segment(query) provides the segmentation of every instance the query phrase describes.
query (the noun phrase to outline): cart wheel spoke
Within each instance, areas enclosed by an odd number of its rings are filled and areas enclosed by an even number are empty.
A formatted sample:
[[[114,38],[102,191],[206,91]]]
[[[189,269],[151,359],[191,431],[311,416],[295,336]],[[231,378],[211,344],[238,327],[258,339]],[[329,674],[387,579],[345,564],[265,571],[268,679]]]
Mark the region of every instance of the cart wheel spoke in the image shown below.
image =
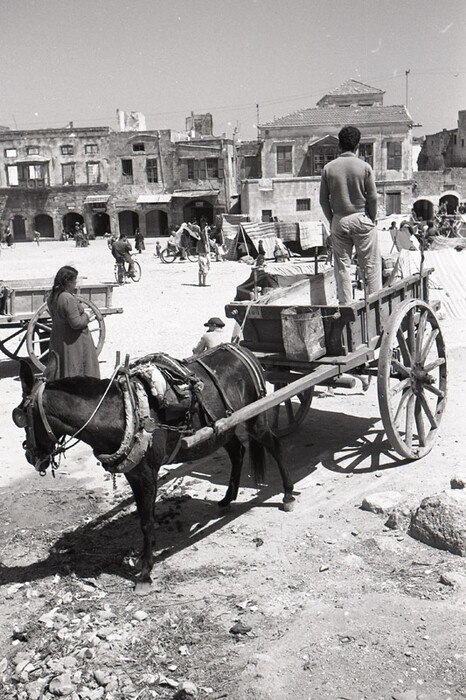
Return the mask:
[[[401,414],[409,397],[410,397],[411,393],[410,391],[406,391],[402,396],[398,405],[393,421],[395,425],[399,424]]]
[[[277,437],[283,437],[295,431],[304,420],[309,410],[315,389],[311,388],[289,399],[287,399],[280,404],[269,409],[269,420],[272,430]],[[273,385],[275,390],[281,388],[286,385],[282,383]]]
[[[419,398],[417,396],[415,406],[415,418],[416,426],[419,438],[420,445],[425,447],[426,441],[426,436],[423,416],[421,408],[421,403]]]
[[[405,441],[409,448],[412,446],[413,437],[414,419],[415,396],[412,394],[408,400],[406,411],[406,420]]]
[[[14,331],[14,332],[2,339],[2,343],[6,343],[21,334],[24,333],[24,328],[21,328]],[[22,339],[21,344],[22,345],[24,341]]]
[[[421,314],[416,338],[415,359],[416,361],[420,361],[422,354],[422,348],[428,316],[428,312],[426,311]]]
[[[401,391],[404,391],[410,386],[411,380],[409,377],[404,380],[399,382],[395,387],[391,389],[391,396],[393,397]]]
[[[431,332],[424,348],[421,353],[420,362],[424,364],[428,356],[433,344],[440,332],[438,327]]]
[[[424,395],[422,391],[419,395],[419,400],[432,428],[437,428],[438,424],[427,402],[425,395]]]
[[[424,368],[424,370],[429,373],[430,372],[438,367],[440,367],[445,364],[446,361],[445,358],[440,358],[427,365]]]
[[[434,394],[438,397],[443,399],[444,397],[445,399],[445,392],[437,388],[436,386],[428,384],[425,384],[424,387],[425,390],[430,392]]]
[[[409,376],[410,371],[410,367],[407,367],[402,364],[395,359],[392,359],[392,367],[402,374],[405,377]]]
[[[399,348],[402,356],[405,363],[410,366],[412,363],[411,355],[403,332],[400,328],[397,333],[397,339],[399,344]]]

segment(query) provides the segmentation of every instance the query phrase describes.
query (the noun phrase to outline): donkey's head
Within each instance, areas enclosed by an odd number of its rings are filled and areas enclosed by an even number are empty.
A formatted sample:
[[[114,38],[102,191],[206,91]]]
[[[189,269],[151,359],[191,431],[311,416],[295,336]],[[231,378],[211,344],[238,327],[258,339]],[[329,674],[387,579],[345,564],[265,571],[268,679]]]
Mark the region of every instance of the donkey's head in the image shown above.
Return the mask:
[[[55,376],[55,365],[56,359],[53,353],[50,359],[49,365],[43,377],[35,378],[30,365],[23,359],[20,364],[20,376],[23,397],[20,405],[13,410],[12,417],[15,424],[19,427],[25,429],[26,439],[23,444],[27,460],[41,473],[45,472],[50,463],[58,438],[53,433],[44,409],[42,398],[48,376]]]

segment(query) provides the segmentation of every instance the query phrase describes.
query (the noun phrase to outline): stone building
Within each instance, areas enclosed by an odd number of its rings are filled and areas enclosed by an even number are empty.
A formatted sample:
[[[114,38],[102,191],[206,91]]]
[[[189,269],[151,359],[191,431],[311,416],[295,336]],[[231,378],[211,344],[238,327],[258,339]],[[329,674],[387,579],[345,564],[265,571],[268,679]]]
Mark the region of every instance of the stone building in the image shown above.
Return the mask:
[[[211,224],[220,213],[231,210],[238,202],[236,179],[236,156],[232,140],[212,134],[212,115],[191,115],[186,121],[186,132],[178,133],[172,130],[152,131],[114,131],[107,127],[74,128],[72,124],[62,129],[18,130],[0,129],[0,221],[3,229],[10,228],[16,241],[33,239],[34,230],[38,230],[43,238],[59,239],[65,231],[72,231],[76,223],[84,223],[90,236],[101,236],[108,232],[134,234],[137,227],[147,236],[167,235],[170,228],[177,226],[183,221],[205,218]]]
[[[383,91],[354,80],[349,80],[322,97],[315,108],[303,109],[259,126],[260,156],[258,152],[254,155],[248,143],[242,146],[244,153],[238,150],[239,171],[243,176],[241,187],[241,210],[255,220],[269,220],[274,217],[284,221],[322,220],[323,214],[318,201],[322,167],[338,155],[338,132],[344,125],[356,125],[362,133],[359,156],[371,164],[375,173],[381,214],[406,213],[411,209],[413,180],[412,159],[412,120],[404,105],[383,106]],[[256,163],[260,157],[260,169]]]

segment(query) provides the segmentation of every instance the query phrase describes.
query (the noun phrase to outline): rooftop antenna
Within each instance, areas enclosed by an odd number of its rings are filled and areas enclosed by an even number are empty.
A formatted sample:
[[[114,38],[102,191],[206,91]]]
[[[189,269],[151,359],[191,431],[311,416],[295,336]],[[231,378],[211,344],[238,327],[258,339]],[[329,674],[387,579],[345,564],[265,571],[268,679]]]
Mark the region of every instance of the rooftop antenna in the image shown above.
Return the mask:
[[[259,120],[260,122],[259,115],[259,105],[257,102],[256,107],[256,120],[257,136],[257,140],[259,140]]]

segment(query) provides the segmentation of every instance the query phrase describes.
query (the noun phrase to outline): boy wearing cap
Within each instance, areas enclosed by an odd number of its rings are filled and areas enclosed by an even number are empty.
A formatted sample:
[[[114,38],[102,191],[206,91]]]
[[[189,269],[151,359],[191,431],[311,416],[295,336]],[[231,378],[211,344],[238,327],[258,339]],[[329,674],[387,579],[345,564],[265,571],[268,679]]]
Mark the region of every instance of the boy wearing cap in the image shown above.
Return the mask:
[[[225,325],[221,319],[217,317],[211,317],[204,325],[208,329],[206,333],[204,333],[199,342],[193,349],[193,354],[199,354],[206,350],[210,349],[226,342],[223,329]]]

